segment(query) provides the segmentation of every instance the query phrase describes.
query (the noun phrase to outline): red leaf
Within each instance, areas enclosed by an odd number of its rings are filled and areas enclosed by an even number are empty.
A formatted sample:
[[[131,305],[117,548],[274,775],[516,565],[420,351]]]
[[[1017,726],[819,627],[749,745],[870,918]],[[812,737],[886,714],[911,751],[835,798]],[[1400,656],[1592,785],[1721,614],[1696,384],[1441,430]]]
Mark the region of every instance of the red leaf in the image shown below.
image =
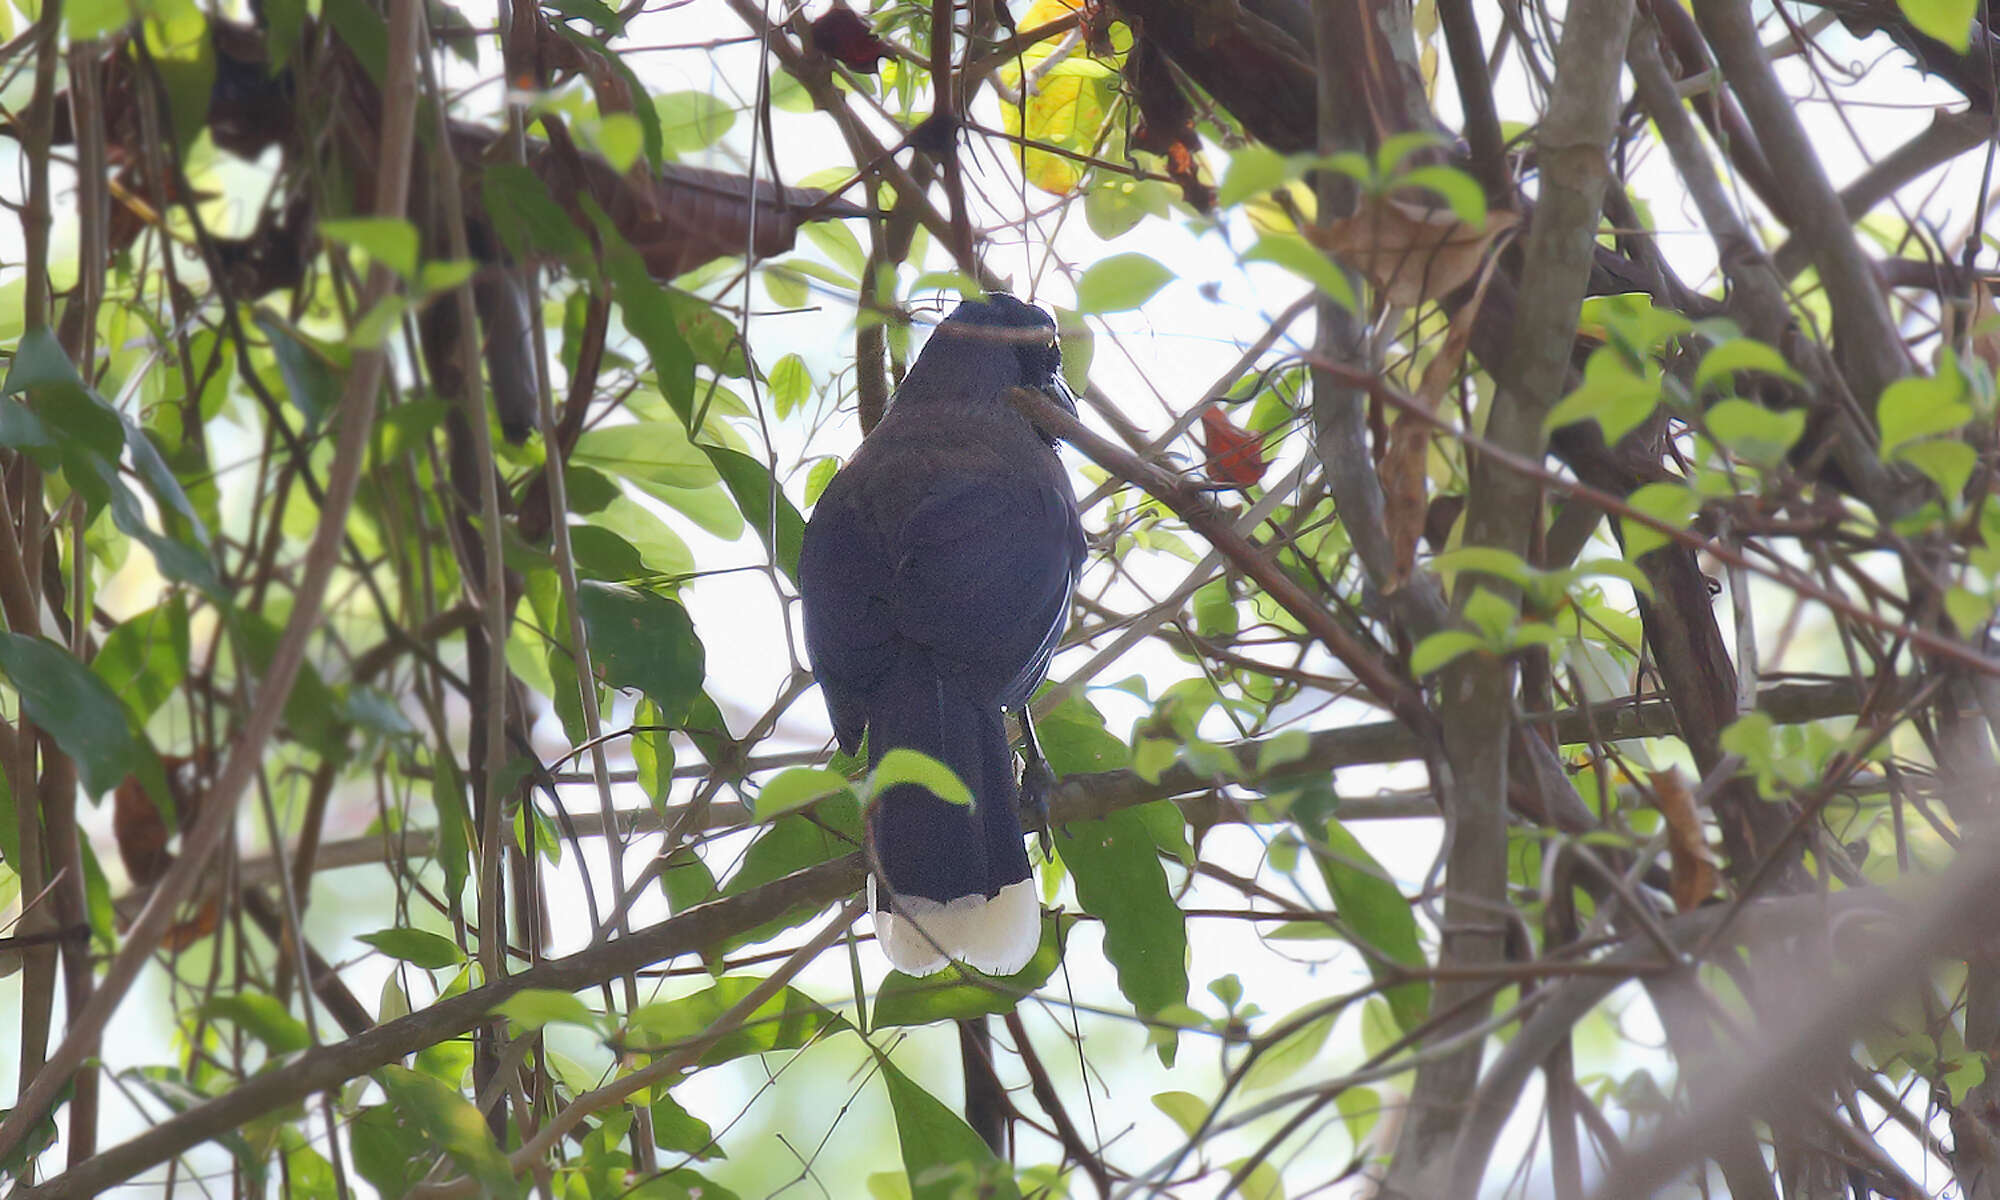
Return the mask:
[[[844,6],[836,6],[812,22],[810,27],[812,47],[854,70],[870,74],[876,74],[880,58],[893,56],[893,49],[873,31],[864,18]]]
[[[1202,440],[1208,455],[1206,469],[1212,480],[1240,487],[1247,487],[1260,481],[1268,465],[1262,456],[1263,435],[1251,434],[1237,428],[1217,407],[1209,407],[1201,413]]]

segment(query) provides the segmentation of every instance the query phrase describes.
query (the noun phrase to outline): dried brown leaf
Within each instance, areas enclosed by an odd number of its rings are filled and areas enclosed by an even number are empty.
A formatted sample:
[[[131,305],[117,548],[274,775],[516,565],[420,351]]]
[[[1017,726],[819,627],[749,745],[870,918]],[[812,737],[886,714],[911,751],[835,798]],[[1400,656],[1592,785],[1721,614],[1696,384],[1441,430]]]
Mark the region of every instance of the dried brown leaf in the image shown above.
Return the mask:
[[[1664,772],[1649,772],[1649,797],[1667,825],[1671,888],[1677,911],[1687,912],[1697,907],[1714,892],[1717,880],[1713,856],[1707,845],[1705,826],[1694,796],[1677,768],[1671,768]]]
[[[1357,213],[1331,222],[1323,232],[1309,231],[1315,242],[1366,277],[1390,305],[1409,307],[1449,294],[1474,276],[1492,241],[1516,225],[1519,217],[1505,209],[1488,213],[1483,229],[1464,224],[1449,210],[1388,195],[1365,197]]]

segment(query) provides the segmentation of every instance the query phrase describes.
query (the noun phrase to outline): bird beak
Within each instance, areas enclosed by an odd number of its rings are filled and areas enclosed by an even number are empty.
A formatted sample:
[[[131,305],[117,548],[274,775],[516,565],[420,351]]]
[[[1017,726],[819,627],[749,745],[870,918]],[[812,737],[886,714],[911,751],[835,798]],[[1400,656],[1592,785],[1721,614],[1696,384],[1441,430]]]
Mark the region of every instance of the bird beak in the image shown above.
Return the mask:
[[[1050,386],[1043,389],[1053,400],[1073,417],[1078,415],[1077,397],[1061,375],[1057,374],[1053,378]]]

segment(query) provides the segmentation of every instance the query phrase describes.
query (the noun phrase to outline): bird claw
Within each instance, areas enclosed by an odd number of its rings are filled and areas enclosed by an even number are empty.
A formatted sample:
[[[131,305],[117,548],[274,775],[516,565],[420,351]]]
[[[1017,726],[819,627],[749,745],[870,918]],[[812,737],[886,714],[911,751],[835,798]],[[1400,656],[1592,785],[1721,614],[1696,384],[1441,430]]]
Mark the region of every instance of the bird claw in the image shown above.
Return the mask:
[[[1044,858],[1050,856],[1053,846],[1049,823],[1049,804],[1057,782],[1057,777],[1045,758],[1035,757],[1026,762],[1023,769],[1020,791],[1020,813],[1024,830],[1036,833]]]

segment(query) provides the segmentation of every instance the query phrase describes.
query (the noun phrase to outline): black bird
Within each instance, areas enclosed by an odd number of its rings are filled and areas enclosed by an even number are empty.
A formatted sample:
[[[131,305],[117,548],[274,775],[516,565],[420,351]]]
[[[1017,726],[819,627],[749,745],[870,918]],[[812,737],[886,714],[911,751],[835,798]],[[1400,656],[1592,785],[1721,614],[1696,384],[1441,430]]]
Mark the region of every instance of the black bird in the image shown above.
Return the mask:
[[[990,974],[1010,974],[1024,967],[1039,943],[1040,914],[1023,839],[1022,806],[1040,826],[1053,776],[1040,757],[1026,709],[1063,632],[1086,549],[1074,495],[1052,438],[1006,400],[1013,387],[1040,388],[1074,413],[1074,398],[1064,384],[1055,325],[1046,313],[1007,294],[963,303],[935,330],[877,426],[824,492],[806,529],[799,565],[806,643],[840,746],[856,754],[866,732],[871,768],[893,747],[917,749],[950,767],[975,797],[971,807],[953,804],[914,784],[897,785],[881,795],[867,824],[883,890],[875,894],[877,936],[893,965],[909,974],[930,974],[954,958]],[[1021,717],[1027,760],[1027,788],[1019,788],[1003,712]]]

